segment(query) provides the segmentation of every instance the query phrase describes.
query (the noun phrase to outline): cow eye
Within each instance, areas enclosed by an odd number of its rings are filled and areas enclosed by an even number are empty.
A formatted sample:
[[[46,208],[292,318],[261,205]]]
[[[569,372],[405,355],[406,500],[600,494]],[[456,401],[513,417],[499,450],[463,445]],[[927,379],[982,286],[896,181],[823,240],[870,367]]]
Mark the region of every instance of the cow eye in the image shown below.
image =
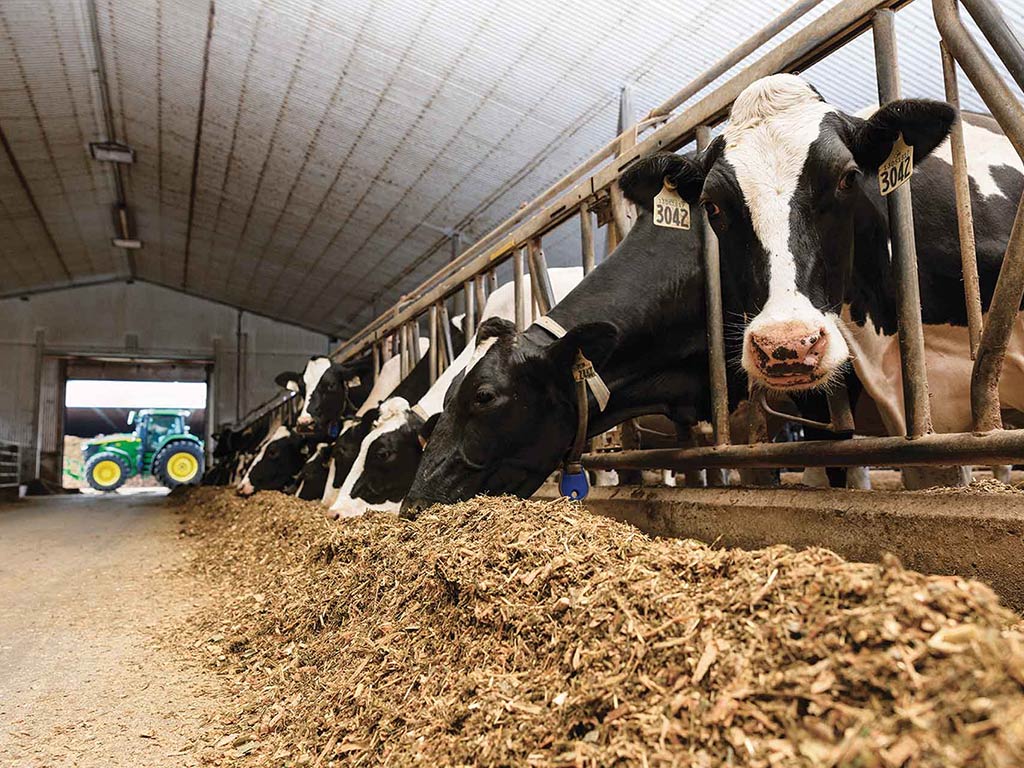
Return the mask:
[[[474,399],[475,404],[479,406],[487,406],[494,402],[496,395],[492,390],[486,389],[478,389],[475,394]]]
[[[707,216],[709,220],[714,220],[721,215],[721,209],[717,204],[711,201],[704,201],[702,204]]]
[[[854,168],[843,173],[839,180],[837,187],[839,191],[847,191],[851,189],[855,183],[859,172]]]

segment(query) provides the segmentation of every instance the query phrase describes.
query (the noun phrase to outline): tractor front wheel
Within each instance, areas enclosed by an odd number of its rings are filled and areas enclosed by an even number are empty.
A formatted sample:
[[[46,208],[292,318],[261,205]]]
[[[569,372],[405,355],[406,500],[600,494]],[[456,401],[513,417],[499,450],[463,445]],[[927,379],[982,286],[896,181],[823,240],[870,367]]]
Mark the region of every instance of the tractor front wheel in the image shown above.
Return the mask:
[[[153,459],[152,472],[161,484],[172,489],[180,485],[199,483],[203,473],[204,457],[202,447],[190,441],[175,441],[168,444],[161,449]]]
[[[119,455],[109,452],[100,452],[89,459],[85,466],[85,476],[88,483],[93,489],[103,492],[112,492],[124,484],[130,474],[130,469],[126,461]]]

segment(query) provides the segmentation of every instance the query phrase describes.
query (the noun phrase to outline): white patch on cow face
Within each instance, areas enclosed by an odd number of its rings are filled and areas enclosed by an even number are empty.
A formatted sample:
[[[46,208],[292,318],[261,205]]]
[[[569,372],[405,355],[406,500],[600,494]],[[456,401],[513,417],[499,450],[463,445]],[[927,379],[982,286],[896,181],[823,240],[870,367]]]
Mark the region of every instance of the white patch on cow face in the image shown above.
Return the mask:
[[[380,416],[374,424],[373,428],[362,441],[359,453],[350,471],[330,508],[328,516],[338,518],[360,516],[371,510],[398,513],[400,502],[385,502],[381,504],[370,504],[364,500],[352,497],[352,491],[364,471],[368,454],[374,442],[383,435],[397,430],[405,426],[411,406],[405,398],[398,397],[387,400],[380,405]]]
[[[467,374],[480,362],[487,353],[498,341],[498,337],[492,336],[477,343],[467,364],[465,370]]]
[[[254,487],[250,481],[250,477],[253,470],[262,460],[269,445],[277,440],[285,438],[290,435],[290,431],[287,427],[279,426],[269,437],[265,438],[256,457],[250,464],[243,478],[237,487],[237,492],[243,496],[251,496],[255,491]]]
[[[786,323],[806,327],[808,335],[823,329],[829,339],[817,369],[827,375],[846,360],[848,352],[834,313],[823,313],[798,289],[796,259],[789,246],[791,203],[812,144],[818,138],[823,117],[837,110],[825,102],[801,79],[792,75],[777,75],[757,81],[742,92],[735,102],[726,130],[724,157],[733,168],[749,212],[754,232],[768,256],[768,296],[765,305],[746,327],[741,365],[757,381],[765,380],[752,355],[751,334],[768,334],[771,328]],[[821,379],[795,385],[788,388],[808,388],[821,384]]]
[[[331,360],[327,357],[316,357],[308,361],[303,373],[303,380],[305,392],[303,407],[297,420],[297,425],[304,426],[311,424],[313,420],[308,411],[309,403],[313,392],[323,376],[331,366]]]

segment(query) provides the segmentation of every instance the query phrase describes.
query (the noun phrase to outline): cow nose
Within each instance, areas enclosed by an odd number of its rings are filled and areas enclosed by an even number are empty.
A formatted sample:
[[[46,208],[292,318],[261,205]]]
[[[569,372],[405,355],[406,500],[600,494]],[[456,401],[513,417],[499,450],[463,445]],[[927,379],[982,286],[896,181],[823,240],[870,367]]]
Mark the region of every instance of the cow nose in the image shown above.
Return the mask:
[[[254,488],[252,484],[248,482],[244,482],[238,489],[238,495],[243,496],[251,496],[254,492]]]
[[[812,329],[805,326],[796,328],[789,324],[778,327],[766,327],[750,334],[750,344],[754,359],[761,371],[773,377],[780,376],[804,374],[812,372],[817,368],[828,346],[828,336],[825,328]]]
[[[313,423],[312,417],[304,414],[299,416],[297,420],[297,425],[302,426],[307,426]]]
[[[406,498],[403,502],[400,509],[399,517],[404,520],[415,520],[421,512],[428,508],[430,505],[423,501]]]

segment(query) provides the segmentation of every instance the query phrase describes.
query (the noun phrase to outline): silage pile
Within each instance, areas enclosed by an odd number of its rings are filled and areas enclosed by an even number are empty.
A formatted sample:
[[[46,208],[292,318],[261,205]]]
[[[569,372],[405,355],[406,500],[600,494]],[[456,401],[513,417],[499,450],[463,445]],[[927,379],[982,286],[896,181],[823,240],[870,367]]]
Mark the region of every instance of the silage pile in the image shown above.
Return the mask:
[[[317,508],[273,493],[245,503],[227,493],[202,489],[181,502],[185,529],[198,538],[196,566],[224,591],[222,603],[201,629],[211,661],[238,676],[242,709],[222,747],[228,756],[248,753],[247,763],[272,765],[863,766],[1024,766],[1024,645],[1008,627],[1017,620],[983,584],[947,577],[926,577],[891,562],[881,565],[848,563],[829,551],[774,547],[754,552],[715,549],[693,541],[651,539],[628,526],[596,517],[564,502],[477,500],[438,510],[412,524],[378,515],[340,525],[322,521]]]

